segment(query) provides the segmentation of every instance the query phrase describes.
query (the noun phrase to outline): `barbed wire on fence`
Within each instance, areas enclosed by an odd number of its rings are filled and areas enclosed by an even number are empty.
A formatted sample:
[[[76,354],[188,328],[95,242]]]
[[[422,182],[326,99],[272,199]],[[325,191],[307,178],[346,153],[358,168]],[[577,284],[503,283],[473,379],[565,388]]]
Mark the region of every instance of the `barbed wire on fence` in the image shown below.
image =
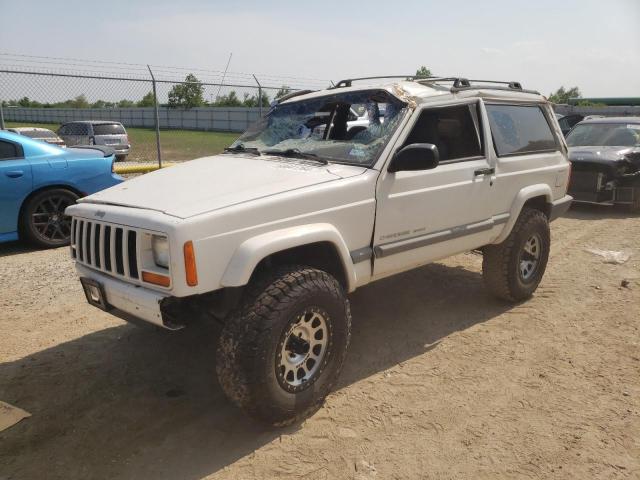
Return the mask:
[[[142,64],[96,60],[83,60],[74,58],[39,56],[0,52],[0,69],[10,65],[12,69],[34,71],[51,71],[53,73],[90,74],[118,76],[114,71],[120,71],[124,77],[140,75],[147,76],[147,64]],[[237,79],[229,83],[252,82],[254,77],[276,84],[289,86],[293,89],[312,89],[324,88],[330,84],[332,80],[290,75],[280,75],[271,73],[223,71],[209,68],[173,66],[149,64],[158,78],[158,74],[165,74],[165,80],[178,81],[188,73],[197,73],[200,79],[212,83],[221,83],[222,77]]]
[[[162,161],[179,161],[216,154],[231,143],[236,136],[264,114],[273,100],[291,91],[327,88],[332,82],[328,80],[273,74],[257,74],[241,72],[223,72],[213,69],[147,65],[67,58],[0,53],[0,129],[6,120],[8,127],[27,126],[43,126],[59,132],[61,125],[71,122],[109,122],[122,124],[127,131],[130,144],[127,162],[159,167]],[[87,136],[86,142],[94,141]]]

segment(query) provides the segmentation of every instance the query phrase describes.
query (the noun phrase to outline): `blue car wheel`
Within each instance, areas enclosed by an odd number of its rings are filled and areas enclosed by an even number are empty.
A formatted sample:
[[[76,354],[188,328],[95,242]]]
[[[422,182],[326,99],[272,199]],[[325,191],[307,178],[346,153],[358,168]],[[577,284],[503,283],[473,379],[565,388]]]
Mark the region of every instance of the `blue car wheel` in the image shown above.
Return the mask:
[[[74,204],[79,197],[73,191],[57,188],[40,192],[30,199],[23,210],[22,225],[25,236],[30,242],[40,247],[49,248],[68,245],[71,233],[71,218],[63,214],[67,207]]]

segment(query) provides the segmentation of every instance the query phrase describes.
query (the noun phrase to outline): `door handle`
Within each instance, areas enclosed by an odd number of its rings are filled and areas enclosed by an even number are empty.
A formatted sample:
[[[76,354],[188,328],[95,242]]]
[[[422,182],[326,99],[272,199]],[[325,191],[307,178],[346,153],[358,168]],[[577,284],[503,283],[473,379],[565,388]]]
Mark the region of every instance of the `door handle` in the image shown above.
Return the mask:
[[[7,171],[5,175],[11,178],[16,178],[20,177],[24,175],[24,172],[22,171],[16,170],[18,171]]]
[[[476,176],[485,175],[491,175],[495,173],[495,168],[491,168],[487,167],[488,168],[482,168],[474,171],[474,175]]]

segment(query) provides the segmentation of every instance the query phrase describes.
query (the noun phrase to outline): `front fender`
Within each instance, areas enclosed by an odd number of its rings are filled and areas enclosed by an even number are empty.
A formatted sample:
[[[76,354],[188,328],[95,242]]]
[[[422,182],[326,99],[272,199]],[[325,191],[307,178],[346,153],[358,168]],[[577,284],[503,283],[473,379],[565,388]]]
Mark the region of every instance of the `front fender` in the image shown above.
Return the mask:
[[[493,243],[500,243],[506,239],[510,233],[525,203],[530,199],[543,196],[548,204],[552,204],[552,192],[550,186],[546,184],[536,184],[525,187],[519,191],[515,198],[510,211],[510,215],[508,220],[499,236],[495,239]]]
[[[259,262],[269,255],[292,248],[320,242],[329,242],[335,247],[340,257],[348,284],[347,291],[355,289],[356,281],[355,270],[346,244],[337,229],[331,224],[322,223],[292,227],[265,233],[249,239],[240,244],[234,253],[221,279],[221,285],[225,287],[236,287],[246,285]]]

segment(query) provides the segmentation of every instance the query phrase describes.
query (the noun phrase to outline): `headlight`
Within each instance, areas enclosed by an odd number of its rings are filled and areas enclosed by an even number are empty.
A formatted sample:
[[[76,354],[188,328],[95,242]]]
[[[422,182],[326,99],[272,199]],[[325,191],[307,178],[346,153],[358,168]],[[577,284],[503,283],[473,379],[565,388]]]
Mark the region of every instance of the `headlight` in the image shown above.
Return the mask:
[[[156,265],[165,268],[169,268],[169,246],[167,237],[156,235],[152,235],[151,243],[152,247],[153,258]]]

